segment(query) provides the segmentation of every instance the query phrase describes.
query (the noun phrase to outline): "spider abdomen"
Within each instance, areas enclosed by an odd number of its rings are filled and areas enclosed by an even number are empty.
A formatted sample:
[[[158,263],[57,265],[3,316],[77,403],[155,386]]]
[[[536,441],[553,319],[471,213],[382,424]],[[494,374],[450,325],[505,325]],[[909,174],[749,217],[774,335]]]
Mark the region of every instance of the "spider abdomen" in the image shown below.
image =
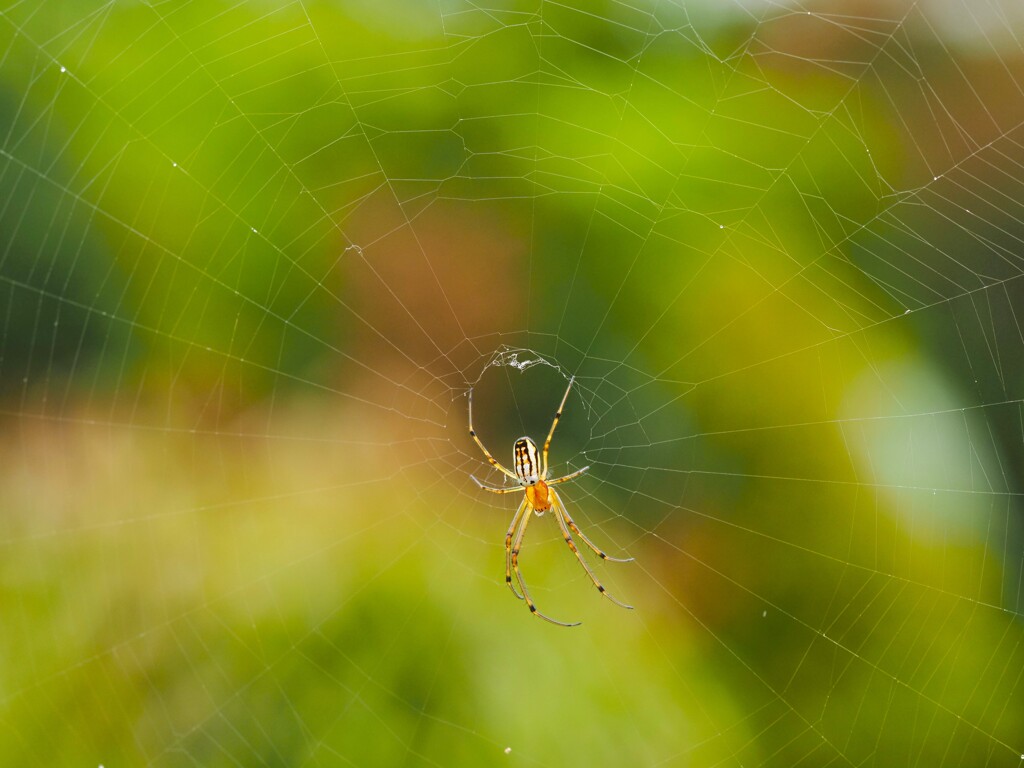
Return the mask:
[[[536,443],[530,438],[524,436],[515,441],[513,452],[513,464],[516,474],[523,485],[529,487],[540,481],[540,465]]]
[[[529,503],[538,514],[547,511],[552,505],[552,495],[547,484],[542,480],[538,480],[536,484],[526,487],[525,490],[526,497]]]

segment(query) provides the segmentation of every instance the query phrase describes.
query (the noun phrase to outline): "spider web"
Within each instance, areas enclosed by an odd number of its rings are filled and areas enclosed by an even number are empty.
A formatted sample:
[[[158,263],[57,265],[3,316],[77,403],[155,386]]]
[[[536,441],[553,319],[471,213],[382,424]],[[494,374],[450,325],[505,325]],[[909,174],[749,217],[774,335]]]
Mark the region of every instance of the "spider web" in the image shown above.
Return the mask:
[[[1015,2],[540,2],[25,3],[0,7],[0,510],[0,752],[14,765],[1018,765],[1024,758],[1022,483],[1024,476],[1024,334],[1021,324],[1024,217],[1024,13]],[[601,582],[633,612],[601,598],[547,516],[533,522],[520,559],[532,595],[545,614],[584,625],[571,631],[535,621],[502,584],[503,534],[520,497],[479,494],[470,475],[498,483],[466,433],[466,395],[473,389],[475,429],[500,462],[521,433],[543,438],[570,375],[576,380],[552,447],[552,473],[591,469],[559,490],[584,533],[623,563],[593,563]]]

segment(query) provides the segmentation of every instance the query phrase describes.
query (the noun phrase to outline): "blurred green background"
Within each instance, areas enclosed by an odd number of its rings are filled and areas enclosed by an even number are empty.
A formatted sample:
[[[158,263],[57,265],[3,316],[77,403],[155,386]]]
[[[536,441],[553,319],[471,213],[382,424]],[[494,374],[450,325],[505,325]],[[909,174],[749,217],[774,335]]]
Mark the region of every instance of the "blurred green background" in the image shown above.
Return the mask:
[[[1024,234],[1024,23],[1015,5],[954,3],[468,2],[26,2],[0,6],[0,764],[24,766],[435,765],[1018,765],[1024,750],[1022,543],[1024,348],[1021,275]],[[570,374],[578,377],[552,449],[553,473],[592,468],[563,491],[574,519],[607,553],[636,561],[593,566],[611,593],[637,607],[629,613],[600,598],[547,515],[532,523],[521,563],[540,610],[583,626],[568,630],[536,621],[502,584],[503,535],[520,497],[480,494],[469,475],[500,484],[466,434],[466,395],[473,387],[476,430],[501,462],[520,433],[542,438]]]

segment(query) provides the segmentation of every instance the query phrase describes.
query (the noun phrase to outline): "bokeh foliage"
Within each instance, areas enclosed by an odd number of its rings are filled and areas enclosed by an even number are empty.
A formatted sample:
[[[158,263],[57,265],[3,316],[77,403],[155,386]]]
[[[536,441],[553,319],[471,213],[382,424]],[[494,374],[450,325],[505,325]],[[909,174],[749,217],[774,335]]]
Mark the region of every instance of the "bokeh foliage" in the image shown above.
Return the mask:
[[[1000,49],[962,51],[943,38],[923,9],[888,19],[870,12],[733,14],[708,5],[591,3],[218,3],[18,3],[0,11],[0,282],[1,508],[6,511],[0,577],[0,752],[19,765],[771,764],[989,764],[1021,754],[1020,484],[1023,339],[1019,334],[1019,147],[1011,139],[1023,106],[1020,61]],[[601,578],[638,608],[628,615],[596,598],[547,518],[531,527],[530,581],[552,615],[586,618],[584,629],[567,632],[532,621],[501,585],[501,535],[513,509],[474,493],[468,476],[483,466],[464,433],[466,387],[476,384],[480,432],[502,459],[518,433],[542,434],[569,372],[580,377],[555,449],[558,465],[593,469],[568,496],[578,521],[637,563],[600,569]],[[560,367],[491,365],[505,344]]]

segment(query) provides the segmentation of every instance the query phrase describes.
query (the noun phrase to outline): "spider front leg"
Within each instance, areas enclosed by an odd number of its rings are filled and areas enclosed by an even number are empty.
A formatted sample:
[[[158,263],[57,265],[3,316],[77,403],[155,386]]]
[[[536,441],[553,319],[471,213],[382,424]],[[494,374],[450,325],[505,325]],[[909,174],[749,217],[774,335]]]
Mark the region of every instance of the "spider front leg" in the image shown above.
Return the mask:
[[[511,560],[512,542],[515,529],[521,518],[524,513],[529,514],[528,501],[524,497],[515,514],[508,529],[505,540],[506,560],[506,582],[509,588],[518,599],[523,599],[523,596],[518,593],[515,588],[512,581]]]
[[[577,535],[592,551],[602,559],[613,562],[625,563],[634,561],[634,558],[617,558],[609,556],[599,548],[580,530],[571,517],[561,499],[552,488],[552,493],[555,498],[557,506],[571,531]]]
[[[528,501],[524,497],[515,514],[510,525],[505,538],[506,562],[506,582],[513,594],[519,599],[524,599],[521,595],[517,593],[512,583],[510,554],[512,546],[512,542],[513,534],[523,512],[528,505]],[[480,489],[493,493],[502,495],[522,490],[522,486],[516,486],[508,488],[501,488],[488,486],[482,483],[471,475],[471,477]]]
[[[598,591],[619,606],[631,610],[633,606],[624,603],[612,596],[598,579],[581,554],[575,544],[566,523],[568,519],[568,515],[565,511],[560,499],[552,490],[555,502],[554,506],[555,516],[558,521],[565,541],[591,579]],[[577,528],[573,526],[578,535],[586,540]],[[598,550],[597,550],[604,559],[610,559]],[[591,549],[597,549],[591,544]]]
[[[520,549],[527,527],[532,516],[532,507],[527,503],[525,507],[519,529],[511,553],[511,564],[522,593],[531,613],[551,623],[564,627],[578,626],[580,622],[570,623],[561,622],[547,616],[538,610],[529,593],[518,565],[518,557]]]

